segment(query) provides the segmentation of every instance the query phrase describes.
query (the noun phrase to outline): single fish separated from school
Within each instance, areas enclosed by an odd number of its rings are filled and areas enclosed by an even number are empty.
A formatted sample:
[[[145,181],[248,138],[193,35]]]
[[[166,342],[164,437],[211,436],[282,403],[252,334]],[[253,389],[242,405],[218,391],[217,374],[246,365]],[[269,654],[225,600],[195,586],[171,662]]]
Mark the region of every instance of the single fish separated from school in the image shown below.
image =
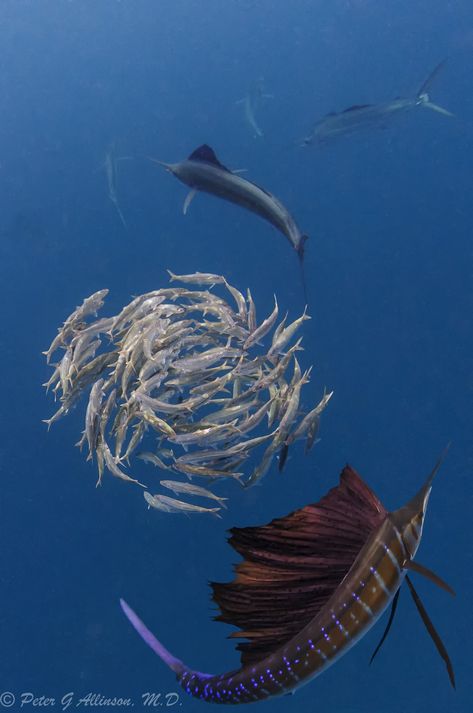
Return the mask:
[[[296,354],[302,350],[301,339],[294,339],[308,316],[305,312],[289,324],[286,316],[278,323],[279,307],[276,300],[270,314],[258,324],[255,305],[249,290],[245,296],[221,275],[202,273],[179,275],[170,272],[171,281],[180,281],[184,287],[171,286],[138,296],[113,317],[96,318],[109,290],[102,290],[87,298],[66,320],[46,353],[48,363],[55,354],[59,355],[52,376],[45,385],[61,403],[55,414],[45,421],[49,426],[68,413],[90,388],[83,434],[78,445],[87,449],[87,460],[96,459],[99,485],[106,470],[119,479],[141,486],[151,468],[157,468],[168,476],[160,485],[178,496],[145,492],[147,506],[166,513],[218,514],[225,499],[207,488],[229,479],[248,487],[262,480],[279,454],[279,470],[283,468],[288,449],[297,441],[304,440],[308,451],[314,443],[313,431],[332,394],[325,393],[317,406],[303,409],[304,386],[309,382],[311,368],[302,370]],[[210,506],[188,504],[182,496],[214,501]],[[179,477],[204,481],[206,486],[182,483],[174,478]],[[144,477],[132,475],[127,468],[131,463],[135,470],[139,462]]]
[[[415,97],[399,98],[377,104],[359,104],[351,106],[340,112],[333,112],[328,114],[315,124],[310,134],[302,140],[302,145],[308,145],[316,143],[322,144],[341,136],[354,133],[365,128],[384,126],[398,116],[414,109],[421,108],[426,108],[448,117],[454,117],[452,113],[431,101],[429,91],[434,80],[446,62],[439,63],[420,88]]]
[[[319,501],[263,526],[231,529],[230,545],[245,559],[236,566],[236,576],[233,582],[212,584],[214,601],[219,605],[221,614],[216,618],[239,628],[231,637],[247,639],[236,647],[241,653],[241,667],[230,672],[216,675],[198,672],[175,657],[160,643],[123,599],[120,604],[126,616],[143,639],[176,675],[179,683],[191,696],[207,702],[226,704],[251,703],[292,692],[322,673],[342,656],[369,631],[391,603],[392,609],[386,630],[373,656],[377,653],[391,626],[401,586],[405,580],[420,615],[446,665],[451,684],[455,685],[453,668],[445,648],[414,587],[408,572],[418,572],[453,594],[451,588],[432,572],[414,560],[421,539],[425,515],[434,477],[440,464],[440,460],[416,496],[400,509],[389,513],[373,492],[349,465],[343,469],[339,484]]]
[[[304,292],[306,296],[305,282],[303,268],[304,246],[308,236],[301,232],[293,217],[279,199],[265,189],[231,171],[222,164],[211,147],[205,144],[196,149],[186,160],[172,164],[164,163],[155,159],[150,159],[159,164],[191,189],[184,202],[183,212],[186,214],[190,204],[196,194],[200,191],[216,196],[235,204],[258,215],[271,224],[284,235],[298,255],[301,267]]]

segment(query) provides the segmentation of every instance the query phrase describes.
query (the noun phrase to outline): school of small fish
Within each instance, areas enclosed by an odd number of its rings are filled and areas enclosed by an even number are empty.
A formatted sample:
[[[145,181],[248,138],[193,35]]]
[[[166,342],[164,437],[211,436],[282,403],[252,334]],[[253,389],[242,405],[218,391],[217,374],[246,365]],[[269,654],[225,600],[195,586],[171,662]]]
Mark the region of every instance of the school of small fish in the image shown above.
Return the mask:
[[[83,394],[90,388],[83,434],[77,446],[87,448],[87,460],[96,458],[100,485],[105,470],[125,481],[147,487],[126,471],[133,456],[166,472],[173,478],[161,481],[161,486],[176,495],[212,499],[216,507],[205,507],[165,495],[144,492],[147,505],[163,512],[206,513],[217,515],[227,500],[206,487],[190,482],[196,476],[208,486],[230,477],[246,487],[254,485],[268,472],[276,456],[282,471],[291,444],[304,438],[307,452],[315,444],[321,415],[332,394],[325,392],[319,404],[307,411],[302,410],[302,388],[309,380],[311,369],[301,370],[297,356],[303,338],[295,339],[296,333],[308,316],[306,312],[289,324],[286,316],[278,322],[279,310],[276,297],[273,312],[258,325],[255,306],[249,289],[245,297],[222,276],[204,273],[177,276],[170,272],[171,282],[177,280],[185,286],[160,289],[135,297],[117,316],[97,318],[109,290],[100,290],[84,300],[66,320],[45,354],[48,362],[59,352],[52,376],[45,385],[61,405],[46,422],[49,426],[70,411]],[[175,480],[176,474],[187,476],[188,481]],[[224,294],[224,298],[211,290],[215,287]]]

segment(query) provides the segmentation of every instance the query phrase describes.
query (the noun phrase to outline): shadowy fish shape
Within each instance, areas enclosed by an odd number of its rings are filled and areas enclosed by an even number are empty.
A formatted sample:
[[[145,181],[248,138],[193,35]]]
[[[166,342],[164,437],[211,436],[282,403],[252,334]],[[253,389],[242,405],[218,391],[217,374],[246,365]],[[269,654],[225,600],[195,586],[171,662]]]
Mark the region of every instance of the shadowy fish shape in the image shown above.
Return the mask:
[[[397,98],[391,101],[375,104],[367,104],[353,105],[338,113],[330,113],[316,123],[311,133],[302,140],[301,145],[309,145],[316,142],[323,143],[339,136],[349,134],[367,127],[382,126],[388,121],[402,113],[418,107],[427,108],[448,117],[454,117],[452,113],[440,106],[431,102],[428,92],[434,80],[444,65],[446,60],[442,60],[435,68],[417,92],[416,96],[409,98]]]
[[[285,206],[271,193],[252,182],[231,171],[222,164],[211,147],[205,144],[196,149],[187,159],[178,163],[170,164],[164,163],[155,159],[150,159],[163,166],[177,178],[191,189],[184,202],[183,211],[185,215],[192,200],[198,191],[205,192],[233,203],[258,215],[270,223],[284,235],[297,253],[302,264],[304,253],[304,245],[308,236],[301,232],[294,219]]]
[[[109,198],[114,205],[117,213],[125,229],[128,229],[128,227],[123,214],[118,200],[117,189],[117,171],[118,161],[127,160],[131,157],[126,156],[122,157],[117,157],[115,143],[112,143],[108,151],[107,151],[103,165],[106,173],[108,189],[108,194]]]
[[[213,597],[222,612],[217,619],[240,627],[231,637],[247,639],[236,647],[241,653],[241,668],[219,675],[204,674],[189,668],[165,649],[127,604],[121,599],[122,609],[138,633],[175,673],[181,686],[192,696],[208,702],[227,704],[248,703],[292,692],[323,672],[363,637],[391,603],[396,604],[400,585],[406,580],[422,619],[446,664],[452,685],[454,677],[450,659],[417,594],[408,575],[409,570],[418,572],[453,593],[441,579],[425,568],[413,561],[421,539],[424,518],[434,476],[440,465],[439,461],[424,485],[408,504],[393,512],[388,512],[373,492],[350,466],[343,468],[339,485],[328,492],[320,501],[260,527],[232,528],[229,542],[244,559],[236,568],[236,577],[232,583],[212,583]],[[386,632],[383,641],[392,622],[392,614]]]
[[[237,104],[241,104],[243,107],[246,121],[254,137],[263,137],[264,133],[258,124],[256,118],[256,114],[265,99],[273,98],[273,95],[264,92],[264,81],[262,78],[252,83],[245,97],[237,101]]]

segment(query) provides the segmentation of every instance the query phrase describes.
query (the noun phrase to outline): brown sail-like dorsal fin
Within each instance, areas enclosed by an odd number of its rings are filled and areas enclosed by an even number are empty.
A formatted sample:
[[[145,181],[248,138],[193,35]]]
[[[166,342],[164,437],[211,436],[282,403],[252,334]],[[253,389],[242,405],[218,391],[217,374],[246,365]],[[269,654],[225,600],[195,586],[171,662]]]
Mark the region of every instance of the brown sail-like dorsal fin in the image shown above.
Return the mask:
[[[341,473],[340,484],[331,490],[317,503],[310,505],[260,527],[232,528],[229,542],[244,560],[235,567],[236,578],[230,583],[212,583],[214,601],[219,605],[221,612],[215,619],[237,626],[240,630],[230,636],[249,640],[238,644],[243,665],[262,659],[294,636],[313,618],[329,599],[350,568],[371,532],[383,522],[387,512],[376,496],[348,464]]]

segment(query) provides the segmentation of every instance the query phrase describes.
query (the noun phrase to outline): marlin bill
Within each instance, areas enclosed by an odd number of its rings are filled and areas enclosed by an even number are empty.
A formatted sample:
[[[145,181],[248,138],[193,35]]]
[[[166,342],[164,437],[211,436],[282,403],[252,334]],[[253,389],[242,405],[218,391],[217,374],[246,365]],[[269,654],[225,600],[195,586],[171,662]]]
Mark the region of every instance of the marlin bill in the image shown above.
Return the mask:
[[[218,159],[213,149],[205,144],[194,150],[188,158],[178,163],[169,164],[151,159],[163,166],[190,189],[184,203],[183,211],[185,215],[192,200],[199,191],[207,193],[223,199],[235,204],[258,215],[271,224],[284,235],[297,253],[302,264],[304,253],[304,246],[307,236],[301,232],[294,219],[285,206],[273,194],[225,167]]]
[[[407,98],[397,98],[391,101],[387,101],[376,104],[359,104],[353,105],[339,112],[331,112],[317,122],[310,133],[300,142],[303,146],[317,143],[322,144],[341,136],[350,134],[366,128],[371,128],[383,127],[388,123],[402,114],[417,108],[427,108],[449,118],[455,116],[450,111],[432,102],[430,98],[429,91],[435,79],[445,64],[445,60],[438,64],[421,86],[415,96]]]
[[[238,627],[230,638],[247,639],[236,646],[241,653],[241,667],[226,673],[216,675],[197,672],[175,657],[159,642],[127,604],[121,599],[122,609],[137,632],[176,675],[178,681],[189,695],[207,702],[226,704],[250,703],[290,693],[324,672],[364,636],[391,604],[391,614],[385,632],[372,657],[377,653],[391,626],[401,587],[405,580],[421,618],[445,663],[451,684],[455,686],[453,668],[447,652],[412,583],[409,572],[417,572],[453,594],[449,586],[435,574],[414,560],[421,539],[424,519],[434,477],[440,464],[440,460],[416,496],[400,509],[390,513],[356,472],[348,464],[342,471],[339,485],[331,490],[319,501],[260,527],[232,528],[229,543],[244,558],[235,568],[236,576],[231,583],[212,583],[213,598],[220,608],[219,620]]]

